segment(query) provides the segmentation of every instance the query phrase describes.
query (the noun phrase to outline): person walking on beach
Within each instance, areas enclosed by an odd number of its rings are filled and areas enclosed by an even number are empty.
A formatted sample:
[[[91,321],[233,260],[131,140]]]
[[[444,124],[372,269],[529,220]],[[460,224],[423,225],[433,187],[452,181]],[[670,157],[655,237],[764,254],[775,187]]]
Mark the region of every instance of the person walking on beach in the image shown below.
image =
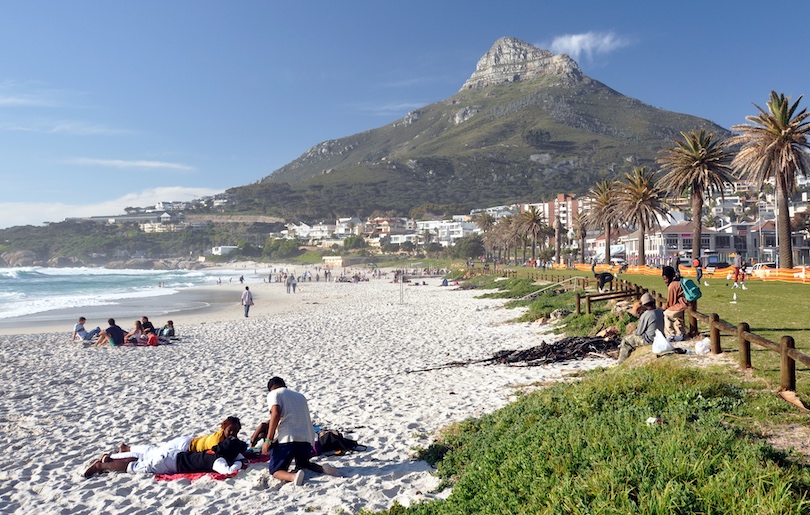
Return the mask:
[[[74,341],[78,335],[82,341],[88,341],[97,336],[98,336],[101,331],[100,327],[96,327],[96,328],[90,331],[86,331],[84,325],[86,321],[86,317],[80,317],[74,327],[73,336]]]
[[[254,305],[252,293],[250,291],[248,286],[246,286],[241,298],[241,302],[244,307],[244,317],[248,317],[250,306]]]
[[[267,384],[268,391],[267,400],[270,413],[270,417],[266,424],[261,424],[257,432],[262,431],[267,435],[261,451],[265,454],[270,453],[269,472],[277,479],[300,485],[304,482],[304,468],[320,474],[341,475],[337,469],[329,465],[319,465],[309,461],[315,436],[307,401],[304,395],[288,388],[281,377],[272,377]],[[293,473],[288,470],[294,458],[297,470]],[[271,447],[270,443],[273,439],[278,442]]]

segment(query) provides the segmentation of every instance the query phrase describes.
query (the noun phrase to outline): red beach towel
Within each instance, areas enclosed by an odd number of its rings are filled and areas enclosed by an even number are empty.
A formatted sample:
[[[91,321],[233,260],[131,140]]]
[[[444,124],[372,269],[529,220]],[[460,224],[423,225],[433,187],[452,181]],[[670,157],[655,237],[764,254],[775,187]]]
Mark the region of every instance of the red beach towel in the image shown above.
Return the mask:
[[[194,473],[159,474],[154,475],[155,481],[170,481],[184,479],[189,479],[192,483],[205,477],[208,477],[214,480],[223,480],[231,477],[235,477],[238,473],[227,475],[214,472],[196,472]]]

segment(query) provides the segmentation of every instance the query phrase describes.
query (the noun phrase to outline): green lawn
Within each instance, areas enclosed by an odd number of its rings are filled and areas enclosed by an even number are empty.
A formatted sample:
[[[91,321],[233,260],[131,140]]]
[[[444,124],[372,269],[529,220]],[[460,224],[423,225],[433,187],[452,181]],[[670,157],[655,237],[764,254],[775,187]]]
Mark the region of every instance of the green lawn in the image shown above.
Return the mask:
[[[735,326],[742,322],[750,324],[751,332],[778,343],[782,336],[788,335],[794,337],[796,349],[810,356],[810,285],[772,281],[750,280],[746,282],[747,290],[731,289],[732,282],[725,279],[725,275],[718,275],[708,280],[709,286],[701,285],[702,297],[698,302],[698,311],[705,314],[717,313],[721,319]],[[752,344],[752,363],[755,375],[763,379],[776,390],[780,383],[780,356],[776,353]],[[666,289],[661,277],[653,275],[621,274],[620,278],[663,295]],[[801,363],[796,363],[797,393],[806,403],[810,403],[810,369]],[[588,273],[572,270],[549,270],[545,272],[518,267],[513,269],[518,277],[529,276],[539,277],[543,273],[547,276],[567,278],[573,276],[590,276]],[[737,338],[732,335],[722,335],[721,344],[724,352],[737,353]],[[703,333],[709,333],[706,324],[699,323],[699,330]],[[732,303],[734,293],[738,294],[736,304]]]

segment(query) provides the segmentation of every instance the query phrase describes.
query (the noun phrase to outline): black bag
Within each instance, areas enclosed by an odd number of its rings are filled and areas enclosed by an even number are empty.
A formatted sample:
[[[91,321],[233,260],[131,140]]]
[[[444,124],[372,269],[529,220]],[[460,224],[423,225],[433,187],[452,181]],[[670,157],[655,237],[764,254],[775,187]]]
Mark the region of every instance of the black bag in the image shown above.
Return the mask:
[[[321,453],[325,453],[344,454],[354,450],[365,450],[365,446],[359,445],[357,441],[345,437],[339,432],[335,430],[330,430],[321,430],[318,435],[318,442]]]

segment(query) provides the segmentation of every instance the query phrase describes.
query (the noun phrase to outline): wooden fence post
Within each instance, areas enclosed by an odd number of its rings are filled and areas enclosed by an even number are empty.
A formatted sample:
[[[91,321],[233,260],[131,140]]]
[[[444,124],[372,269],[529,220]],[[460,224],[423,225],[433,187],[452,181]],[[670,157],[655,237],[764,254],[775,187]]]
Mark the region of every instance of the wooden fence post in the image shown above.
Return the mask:
[[[591,300],[590,295],[586,295],[585,300],[586,298],[586,314],[591,314]]]
[[[795,391],[796,387],[795,362],[787,353],[789,349],[793,349],[795,345],[794,339],[790,336],[783,336],[780,341],[781,353],[781,363],[780,367],[781,373],[781,390]]]
[[[739,364],[741,368],[752,368],[751,359],[751,352],[750,343],[743,335],[744,332],[749,332],[750,328],[749,324],[745,322],[741,322],[738,326],[737,332],[738,336],[739,360]]]
[[[575,311],[576,315],[580,315],[581,313],[580,301],[581,297],[580,293],[577,292],[575,295],[576,306]]]
[[[713,313],[710,316],[710,336],[712,351],[713,354],[718,354],[722,353],[720,341],[719,314]]]

